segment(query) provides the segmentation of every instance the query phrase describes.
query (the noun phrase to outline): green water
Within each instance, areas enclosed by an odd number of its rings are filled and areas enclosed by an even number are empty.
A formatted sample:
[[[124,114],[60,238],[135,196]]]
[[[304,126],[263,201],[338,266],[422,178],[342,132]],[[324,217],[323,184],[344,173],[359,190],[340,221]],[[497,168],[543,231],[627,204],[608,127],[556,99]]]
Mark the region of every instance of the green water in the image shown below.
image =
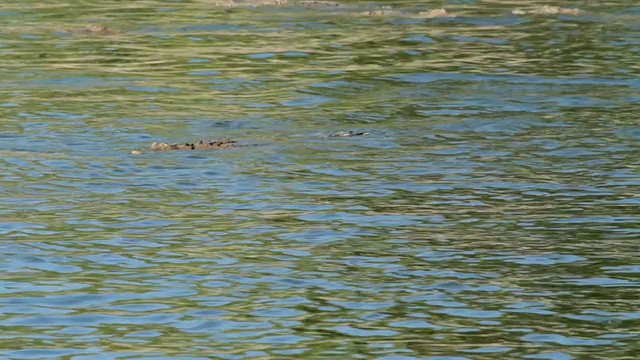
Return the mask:
[[[0,358],[7,359],[447,359],[635,359],[640,357],[640,210],[640,7],[627,0],[553,3],[583,10],[579,15],[512,15],[512,9],[533,9],[548,3],[505,1],[421,1],[343,2],[341,7],[310,8],[299,6],[218,8],[209,1],[12,1],[0,3]],[[131,150],[159,141],[182,142],[223,137],[238,139],[252,145],[219,151],[178,151],[131,155]],[[368,137],[328,138],[316,135],[349,130],[371,132]],[[88,24],[102,24],[123,33],[93,34],[78,32]],[[420,18],[419,12],[443,7],[456,18]],[[379,9],[400,11],[386,16],[364,14]]]

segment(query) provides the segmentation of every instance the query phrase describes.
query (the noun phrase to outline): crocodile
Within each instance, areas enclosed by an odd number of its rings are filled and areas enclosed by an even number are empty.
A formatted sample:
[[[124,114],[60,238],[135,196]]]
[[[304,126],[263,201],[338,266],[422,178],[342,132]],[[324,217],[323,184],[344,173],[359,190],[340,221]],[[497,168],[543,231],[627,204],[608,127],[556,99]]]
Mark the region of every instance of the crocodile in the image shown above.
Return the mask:
[[[214,0],[212,6],[222,8],[243,8],[271,7],[286,6],[296,6],[312,8],[329,8],[334,7],[353,8],[353,6],[334,1],[312,0],[258,0]],[[362,12],[359,14],[370,16],[405,16],[425,18],[456,17],[442,8],[425,11],[421,11],[416,14],[404,11],[396,10],[389,6],[381,6],[376,9]]]
[[[77,34],[82,35],[80,34],[91,35],[109,35],[120,34],[124,32],[124,31],[97,24],[89,24],[84,27],[85,28],[63,31],[64,34]]]
[[[334,1],[312,0],[214,0],[212,6],[219,8],[245,8],[294,6],[312,8],[334,8],[338,7],[354,10],[358,8],[354,5],[347,4]],[[438,8],[425,11],[413,12],[390,6],[379,6],[367,11],[340,13],[345,14],[386,17],[404,17],[428,19],[435,18],[447,18],[458,17],[443,8]],[[586,13],[578,8],[566,8],[557,6],[545,5],[531,9],[514,9],[510,13],[514,15],[578,15]],[[71,34],[100,35],[111,35],[124,33],[126,31],[110,28],[104,25],[94,24],[88,24],[84,28],[65,31],[62,33]]]
[[[141,148],[135,149],[131,151],[132,154],[137,155],[149,152],[180,150],[218,150],[227,149],[250,145],[243,144],[237,140],[226,138],[221,138],[217,139],[204,139],[193,142],[181,143],[153,142],[150,147],[145,149]],[[335,133],[317,135],[320,137],[331,138],[346,137],[353,137],[370,135],[370,133],[362,131],[340,131]]]
[[[574,8],[565,8],[556,6],[544,5],[544,6],[530,10],[516,9],[512,10],[512,14],[517,15],[524,15],[528,14],[535,15],[578,15],[582,13],[581,9]]]
[[[329,7],[356,8],[350,4],[333,1],[313,0],[213,0],[213,6],[223,8],[248,8],[267,7],[290,6],[312,7],[316,8]],[[449,13],[445,8],[440,8],[424,11],[415,12],[407,11],[390,6],[379,6],[369,10],[358,13],[361,15],[372,16],[390,16],[426,18],[437,18],[456,17],[456,15]],[[531,9],[515,9],[510,12],[515,15],[578,15],[584,12],[576,8],[566,8],[558,6],[545,5]]]
[[[306,7],[332,7],[341,6],[340,3],[332,1],[298,1],[278,0],[215,0],[212,6],[228,8],[245,7],[251,7],[276,6],[296,5]]]
[[[361,15],[372,16],[404,16],[422,18],[437,18],[456,17],[456,15],[451,14],[442,8],[425,11],[421,11],[416,14],[403,11],[395,10],[388,10],[384,9],[380,10],[374,10],[362,12]]]
[[[323,8],[342,7],[347,6],[340,3],[331,1],[300,1],[290,2],[287,0],[247,0],[243,1],[237,0],[219,0],[214,2],[214,7],[227,8],[233,8],[240,7],[251,8],[267,6],[277,6],[292,5],[310,8]],[[449,13],[446,9],[440,8],[415,13],[393,9],[389,7],[382,7],[378,9],[355,13],[356,14],[367,16],[390,16],[422,18],[428,19],[431,18],[437,18],[456,17],[456,15]],[[99,24],[89,24],[82,28],[67,30],[61,32],[62,34],[71,35],[93,35],[93,36],[122,34],[127,31],[115,29]],[[516,9],[513,13],[516,14]]]

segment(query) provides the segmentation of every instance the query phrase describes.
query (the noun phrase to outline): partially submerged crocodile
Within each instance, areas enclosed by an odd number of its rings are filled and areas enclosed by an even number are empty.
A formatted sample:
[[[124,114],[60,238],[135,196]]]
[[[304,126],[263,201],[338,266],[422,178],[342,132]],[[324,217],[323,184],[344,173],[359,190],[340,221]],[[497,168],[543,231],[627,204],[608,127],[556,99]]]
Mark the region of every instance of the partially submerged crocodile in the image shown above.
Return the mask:
[[[371,16],[394,16],[409,17],[426,18],[428,19],[433,18],[437,18],[456,17],[456,15],[450,14],[445,10],[447,9],[439,8],[426,11],[421,11],[417,13],[413,13],[397,10],[376,10],[366,11],[361,13],[362,15]]]
[[[359,6],[346,4],[333,1],[309,0],[214,0],[212,4],[214,8],[246,8],[269,7],[295,7],[320,8],[334,8],[338,7],[353,10],[339,13],[344,14],[386,17],[404,17],[428,19],[433,18],[446,18],[457,17],[457,15],[449,12],[443,8],[437,8],[429,10],[417,12],[405,9],[388,6],[379,6],[369,10],[363,11],[357,11]],[[513,9],[510,14],[519,15],[577,15],[584,14],[584,11],[576,8],[566,8],[557,6],[546,5],[529,9]],[[69,34],[103,35],[111,35],[124,33],[126,31],[111,28],[102,25],[94,24],[89,24],[83,28],[63,32]]]
[[[213,6],[218,7],[230,8],[245,7],[253,7],[276,6],[283,6],[294,5],[306,7],[332,7],[341,6],[342,4],[332,1],[300,1],[278,0],[213,0]]]
[[[212,6],[222,8],[245,8],[294,6],[320,8],[326,8],[339,7],[349,9],[357,9],[359,6],[347,3],[334,1],[312,0],[214,0]],[[378,6],[366,11],[361,11],[357,14],[369,16],[381,16],[429,18],[437,18],[456,17],[456,15],[449,13],[445,8],[437,8],[425,11],[413,11],[386,5],[384,6]],[[515,15],[578,15],[584,12],[576,8],[566,8],[558,6],[545,5],[530,9],[515,9],[510,12]]]
[[[235,8],[240,7],[251,8],[267,6],[281,6],[290,5],[311,8],[322,8],[343,7],[343,4],[331,1],[300,1],[290,2],[286,0],[249,0],[245,1],[233,0],[219,0],[214,2],[214,7],[229,8]],[[389,7],[382,7],[382,8],[355,13],[352,15],[376,16],[383,17],[387,16],[396,17],[433,18],[437,18],[456,17],[456,15],[452,14],[441,8],[434,9],[426,11],[420,11],[416,13],[393,9]],[[115,29],[99,24],[88,24],[84,28],[61,31],[61,33],[68,35],[114,35],[126,33],[124,30]]]
[[[512,14],[517,15],[525,15],[529,14],[534,15],[578,15],[582,13],[582,11],[576,8],[565,8],[556,6],[544,5],[544,6],[537,8],[529,10],[517,9],[512,10]]]
[[[190,143],[177,143],[153,142],[149,148],[145,149],[134,149],[131,153],[135,155],[151,152],[177,150],[216,150],[227,149],[242,146],[246,146],[233,139],[223,138],[219,139],[200,140]],[[318,135],[318,137],[334,138],[341,137],[350,137],[370,135],[368,132],[363,132],[349,131],[347,132],[341,131],[336,133]]]
[[[222,8],[246,8],[269,7],[295,6],[313,8],[329,8],[338,7],[355,9],[358,7],[334,1],[312,0],[214,0],[212,6]],[[406,11],[396,10],[389,6],[380,6],[368,11],[360,12],[359,15],[376,16],[413,16],[423,18],[450,17],[455,17],[442,8],[425,11],[421,11],[416,14]]]
[[[84,28],[80,29],[76,29],[64,31],[61,33],[72,35],[109,35],[120,34],[124,32],[124,31],[97,24],[87,24]]]

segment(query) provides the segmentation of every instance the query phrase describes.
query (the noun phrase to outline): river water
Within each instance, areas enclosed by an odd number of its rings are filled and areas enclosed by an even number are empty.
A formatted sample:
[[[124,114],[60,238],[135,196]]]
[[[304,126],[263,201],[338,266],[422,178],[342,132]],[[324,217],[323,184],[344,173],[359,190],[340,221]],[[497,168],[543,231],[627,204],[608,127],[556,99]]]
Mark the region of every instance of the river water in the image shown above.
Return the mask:
[[[511,14],[511,9],[538,10],[545,2],[489,1],[428,1],[344,2],[342,7],[215,7],[212,1],[13,1],[0,4],[0,345],[2,359],[440,359],[636,359],[640,357],[640,197],[640,7],[623,0],[554,3],[564,7],[583,6],[579,14]],[[180,142],[224,136],[252,145],[217,151],[177,151],[131,155],[131,150],[157,141]],[[427,18],[417,13],[442,6],[457,17]],[[102,24],[123,33],[81,33],[86,24]],[[372,133],[362,137],[328,138],[317,135],[350,130]]]

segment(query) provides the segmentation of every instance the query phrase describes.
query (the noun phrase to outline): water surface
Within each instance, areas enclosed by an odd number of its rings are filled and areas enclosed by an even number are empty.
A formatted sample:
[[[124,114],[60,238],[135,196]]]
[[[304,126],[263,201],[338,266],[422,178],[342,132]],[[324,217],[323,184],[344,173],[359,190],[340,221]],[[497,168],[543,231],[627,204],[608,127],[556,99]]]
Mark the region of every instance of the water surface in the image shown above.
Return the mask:
[[[207,1],[110,1],[76,3],[16,1],[0,4],[0,58],[2,69],[0,88],[0,357],[10,359],[381,359],[634,359],[640,357],[639,252],[640,81],[638,77],[640,8],[627,1],[590,2],[580,15],[512,15],[513,8],[533,9],[547,3],[497,1],[430,1],[344,2],[344,7],[308,8],[294,5],[253,8],[217,8]],[[157,141],[182,142],[215,137],[238,138],[253,146],[210,152],[165,152],[133,156],[130,151]],[[426,19],[415,14],[443,6],[458,17]],[[116,34],[78,34],[89,23],[124,31]],[[349,130],[371,132],[366,137],[324,138],[316,135]],[[362,13],[390,5],[401,12],[373,17]],[[554,4],[573,8],[573,1]]]

